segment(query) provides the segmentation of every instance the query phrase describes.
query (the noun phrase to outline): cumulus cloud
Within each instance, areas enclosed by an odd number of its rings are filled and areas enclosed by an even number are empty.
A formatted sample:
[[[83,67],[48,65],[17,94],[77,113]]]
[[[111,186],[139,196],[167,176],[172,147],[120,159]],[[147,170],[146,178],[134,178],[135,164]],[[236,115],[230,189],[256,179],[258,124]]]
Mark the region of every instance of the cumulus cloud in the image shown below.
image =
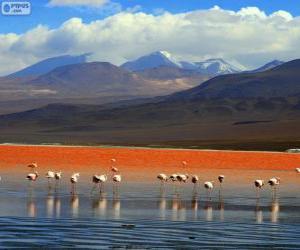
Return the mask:
[[[51,0],[48,5],[51,6],[80,6],[97,7],[97,8],[101,7],[109,2],[109,0]]]
[[[56,29],[50,29],[46,26],[41,25],[23,34],[0,34],[0,74],[6,74],[46,58],[64,54],[79,54],[89,52],[93,53],[89,60],[109,61],[117,65],[145,54],[158,50],[167,50],[179,59],[187,59],[193,61],[197,61],[209,58],[219,57],[242,64],[249,68],[253,68],[273,59],[289,60],[300,57],[299,45],[300,41],[300,17],[293,17],[290,13],[280,10],[269,15],[255,7],[247,7],[237,11],[224,10],[217,6],[207,10],[198,10],[184,13],[174,14],[163,11],[158,14],[148,14],[141,12],[123,11],[101,20],[84,23],[81,18],[71,18]]]

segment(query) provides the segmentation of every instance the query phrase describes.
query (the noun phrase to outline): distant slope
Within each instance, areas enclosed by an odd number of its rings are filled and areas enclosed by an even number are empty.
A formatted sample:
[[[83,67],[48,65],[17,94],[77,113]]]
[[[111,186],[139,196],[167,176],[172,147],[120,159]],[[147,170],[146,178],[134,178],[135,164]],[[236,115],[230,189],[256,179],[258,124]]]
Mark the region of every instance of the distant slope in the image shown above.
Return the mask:
[[[261,97],[265,98],[294,96],[300,93],[300,59],[298,60],[294,60],[283,64],[275,68],[263,72],[253,73],[247,73],[224,75],[209,80],[197,87],[181,92],[175,94],[169,98],[179,99],[183,99],[212,98],[244,98]]]
[[[154,68],[146,69],[136,72],[139,75],[145,78],[151,79],[164,80],[165,80],[188,77],[201,77],[204,79],[208,79],[209,77],[208,75],[202,74],[193,70],[184,69],[176,67],[164,66],[160,66]]]
[[[262,66],[254,70],[250,71],[247,72],[255,73],[262,72],[268,70],[269,70],[278,66],[282,65],[285,62],[277,60],[272,60],[274,61],[269,62]]]
[[[44,60],[36,63],[32,65],[14,73],[10,74],[9,77],[19,77],[34,76],[38,76],[47,73],[56,68],[62,66],[73,64],[82,63],[87,62],[87,58],[88,54],[84,54],[82,55],[76,56],[66,55],[50,58]]]
[[[126,95],[139,97],[142,96],[151,96],[167,94],[193,86],[197,85],[201,82],[201,79],[197,79],[190,83],[189,79],[185,79],[185,81],[177,81],[171,77],[166,80],[158,79],[153,79],[148,76],[130,72],[122,68],[106,62],[95,62],[91,63],[87,63],[68,65],[57,68],[46,74],[40,76],[26,83],[28,85],[40,88],[46,88],[57,92],[57,96],[80,97],[89,97],[112,96]],[[172,68],[170,73],[174,73]]]
[[[216,145],[224,143],[237,145],[246,144],[258,145],[264,149],[275,146],[271,143],[295,146],[300,144],[300,78],[300,60],[294,60],[268,71],[257,73],[243,73],[236,75],[226,75],[216,77],[195,88],[185,91],[128,106],[119,106],[63,105],[59,104],[10,115],[0,116],[0,141],[42,141],[97,143],[109,143],[143,145],[148,144],[181,145]]]

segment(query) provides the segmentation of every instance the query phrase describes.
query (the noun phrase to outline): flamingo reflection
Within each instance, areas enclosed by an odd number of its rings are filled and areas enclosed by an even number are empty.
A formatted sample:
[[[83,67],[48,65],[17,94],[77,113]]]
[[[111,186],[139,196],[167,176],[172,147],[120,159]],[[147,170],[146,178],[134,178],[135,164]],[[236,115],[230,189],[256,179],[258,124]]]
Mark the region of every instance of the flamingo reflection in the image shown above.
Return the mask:
[[[104,216],[106,215],[107,207],[107,199],[105,195],[101,194],[100,194],[98,198],[94,198],[92,201],[92,208],[95,216]]]
[[[223,221],[224,221],[224,202],[222,196],[222,195],[220,192],[219,199],[218,207],[220,215],[220,220]]]
[[[79,199],[77,195],[73,194],[71,197],[70,203],[71,209],[71,213],[72,217],[78,217],[79,209]]]
[[[260,208],[260,203],[259,196],[256,200],[255,214],[256,218],[256,222],[259,224],[263,223],[263,212],[261,206]]]
[[[165,196],[165,190],[163,189],[164,190],[160,190],[160,195],[158,203],[158,208],[160,212],[160,216],[163,220],[164,219],[166,218],[166,214],[167,202]]]
[[[184,221],[186,218],[186,209],[179,195],[174,195],[172,201],[172,220],[179,220]]]
[[[59,218],[61,213],[61,200],[60,198],[56,196],[54,200],[55,212],[57,218]]]
[[[191,203],[191,207],[194,212],[194,219],[197,219],[198,209],[198,198],[196,193],[195,193],[192,198]]]
[[[53,195],[48,195],[46,199],[46,213],[48,218],[52,218],[54,215],[54,207],[55,199]]]
[[[205,207],[204,207],[206,214],[206,221],[212,221],[213,219],[213,209],[211,201],[207,201]]]
[[[272,223],[277,223],[279,218],[279,214],[280,208],[279,203],[277,199],[276,199],[272,201],[271,208],[271,218],[270,218]]]
[[[120,219],[121,205],[120,199],[118,194],[114,194],[113,199],[113,205],[112,203],[113,207],[114,219]]]
[[[28,217],[36,217],[37,213],[36,203],[33,197],[31,196],[30,196],[27,201],[27,211]]]

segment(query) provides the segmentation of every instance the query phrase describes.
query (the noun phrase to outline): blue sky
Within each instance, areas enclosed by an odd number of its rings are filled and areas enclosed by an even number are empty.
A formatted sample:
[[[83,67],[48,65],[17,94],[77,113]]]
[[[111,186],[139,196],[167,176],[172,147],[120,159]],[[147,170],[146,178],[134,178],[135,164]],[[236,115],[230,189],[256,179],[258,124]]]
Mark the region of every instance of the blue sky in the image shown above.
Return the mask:
[[[77,7],[47,7],[48,1],[46,0],[31,0],[32,8],[32,14],[29,16],[15,17],[17,16],[4,16],[0,15],[0,20],[1,24],[0,29],[0,33],[7,33],[11,32],[18,33],[22,33],[27,30],[37,26],[39,24],[47,25],[50,28],[55,28],[60,26],[65,21],[73,17],[81,17],[85,23],[95,20],[102,19],[117,12],[122,8],[122,10],[139,6],[140,11],[147,13],[155,13],[160,10],[164,10],[173,13],[178,13],[201,9],[209,9],[216,5],[220,6],[223,9],[233,10],[236,11],[244,7],[251,6],[255,6],[262,10],[268,14],[272,13],[278,10],[284,10],[290,13],[294,16],[300,16],[300,1],[296,0],[168,0],[164,1],[160,0],[124,0],[114,1],[115,4],[101,9]]]

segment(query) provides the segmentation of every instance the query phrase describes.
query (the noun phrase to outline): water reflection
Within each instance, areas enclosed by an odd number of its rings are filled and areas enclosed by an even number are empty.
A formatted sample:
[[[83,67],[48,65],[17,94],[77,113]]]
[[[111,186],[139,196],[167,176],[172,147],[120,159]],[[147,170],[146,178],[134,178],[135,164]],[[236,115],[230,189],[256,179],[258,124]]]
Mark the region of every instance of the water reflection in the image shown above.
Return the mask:
[[[213,219],[213,209],[211,201],[207,201],[205,207],[204,206],[205,211],[206,221],[212,221]]]
[[[113,197],[113,218],[116,219],[120,219],[121,211],[121,204],[119,195],[115,193]]]
[[[242,197],[238,197],[234,200],[226,197],[225,202],[221,192],[216,194],[213,200],[206,200],[205,195],[193,194],[185,192],[179,194],[171,195],[162,190],[158,193],[156,198],[125,196],[120,197],[116,194],[112,196],[108,193],[97,194],[92,197],[88,197],[85,195],[77,195],[63,194],[60,196],[52,191],[48,194],[43,190],[36,190],[34,196],[32,192],[28,192],[26,199],[20,199],[22,210],[20,214],[24,214],[30,217],[37,217],[37,211],[40,217],[46,217],[50,218],[90,216],[97,218],[119,219],[134,218],[139,218],[145,210],[145,218],[179,221],[199,220],[214,221],[220,222],[233,220],[254,221],[259,224],[268,221],[275,223],[279,223],[280,209],[286,211],[288,206],[280,207],[279,199],[271,200],[269,196],[258,199],[247,200],[249,204],[240,204],[245,199]],[[281,221],[285,221],[288,215],[285,212],[281,217]],[[6,205],[2,205],[2,211],[9,211]],[[288,210],[294,213],[295,207]]]
[[[46,209],[47,217],[51,218],[54,217],[54,203],[55,203],[54,201],[55,199],[53,195],[48,195],[46,199]]]
[[[31,196],[30,196],[27,201],[27,213],[28,217],[36,217],[37,215],[37,211],[35,199]]]
[[[224,203],[222,199],[220,200],[219,201],[218,206],[220,217],[220,221],[224,221]]]
[[[97,197],[93,197],[92,202],[92,208],[94,216],[99,216],[104,217],[106,215],[107,209],[107,201],[106,194],[102,193]]]
[[[73,194],[71,197],[70,202],[71,212],[71,216],[75,218],[77,218],[79,213],[79,200],[78,195]]]
[[[257,197],[256,202],[255,213],[256,223],[260,224],[263,223],[263,212],[261,207],[260,206],[260,199],[258,198]]]
[[[57,195],[54,200],[55,210],[55,214],[57,218],[60,218],[61,212],[61,200]]]
[[[271,219],[270,217],[271,222],[276,223],[278,223],[279,216],[279,212],[280,208],[279,203],[277,199],[276,199],[272,201],[271,208]]]
[[[198,213],[198,197],[196,193],[194,193],[194,194],[191,201],[191,208],[193,211],[194,219],[197,219],[198,215],[197,217]]]
[[[181,199],[180,195],[179,194],[175,194],[174,196],[173,194],[173,198],[171,202],[172,214],[172,220],[177,221],[185,221],[186,219],[186,209],[185,204]]]
[[[166,219],[166,213],[167,205],[167,201],[165,197],[165,192],[164,188],[163,191],[161,188],[160,192],[160,196],[158,202],[158,206],[160,217],[160,218],[165,219]]]

